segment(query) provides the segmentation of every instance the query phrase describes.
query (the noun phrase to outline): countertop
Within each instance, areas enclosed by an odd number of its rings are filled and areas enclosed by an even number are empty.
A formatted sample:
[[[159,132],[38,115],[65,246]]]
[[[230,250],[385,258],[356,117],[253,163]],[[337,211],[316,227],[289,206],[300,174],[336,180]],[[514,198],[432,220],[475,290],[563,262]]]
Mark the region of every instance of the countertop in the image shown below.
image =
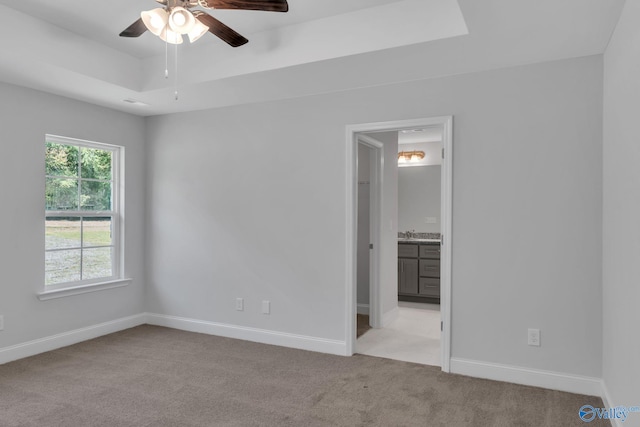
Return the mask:
[[[398,238],[398,243],[437,243],[441,243],[441,239],[432,239],[412,238]]]

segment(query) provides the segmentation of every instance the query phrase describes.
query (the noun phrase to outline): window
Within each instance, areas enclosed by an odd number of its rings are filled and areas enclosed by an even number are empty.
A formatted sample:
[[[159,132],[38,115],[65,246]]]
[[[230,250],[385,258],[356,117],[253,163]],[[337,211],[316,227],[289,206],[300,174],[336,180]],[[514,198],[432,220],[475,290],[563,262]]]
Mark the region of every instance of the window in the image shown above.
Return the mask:
[[[120,279],[121,269],[120,260],[121,246],[120,232],[122,225],[120,196],[119,165],[122,147],[47,135],[46,140],[45,238],[45,292],[112,281]]]

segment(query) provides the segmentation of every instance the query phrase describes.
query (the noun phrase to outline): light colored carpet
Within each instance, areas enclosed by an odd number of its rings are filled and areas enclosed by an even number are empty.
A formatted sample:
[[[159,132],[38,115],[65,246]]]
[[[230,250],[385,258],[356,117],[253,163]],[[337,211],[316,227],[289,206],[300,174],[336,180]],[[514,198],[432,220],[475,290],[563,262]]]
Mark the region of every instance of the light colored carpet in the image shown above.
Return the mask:
[[[439,368],[366,356],[342,357],[272,346],[145,325],[61,349],[0,366],[0,427],[63,427],[262,426],[471,426],[475,427],[554,426],[585,426],[578,416],[578,409],[585,404],[601,406],[603,401],[597,398],[442,373]],[[593,421],[590,426],[609,425]]]

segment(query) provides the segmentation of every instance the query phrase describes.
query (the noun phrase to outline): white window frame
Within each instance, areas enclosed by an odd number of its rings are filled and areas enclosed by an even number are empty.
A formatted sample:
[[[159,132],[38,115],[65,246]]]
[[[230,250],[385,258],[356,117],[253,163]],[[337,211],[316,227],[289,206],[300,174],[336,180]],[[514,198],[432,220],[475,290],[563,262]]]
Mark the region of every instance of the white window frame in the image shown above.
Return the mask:
[[[112,256],[112,276],[56,284],[46,285],[44,276],[38,299],[45,300],[129,285],[130,280],[123,278],[124,266],[124,202],[124,176],[123,172],[124,156],[124,147],[120,146],[47,134],[45,138],[45,148],[47,143],[51,143],[74,146],[79,148],[87,148],[108,151],[112,153],[111,171],[112,175],[111,196],[111,211],[89,211],[80,209],[74,210],[45,210],[45,224],[48,217],[111,217],[112,241],[109,247],[113,247]],[[78,179],[78,187],[81,188],[82,178],[79,174]],[[45,175],[45,180],[54,176]],[[45,253],[53,250],[45,248]]]

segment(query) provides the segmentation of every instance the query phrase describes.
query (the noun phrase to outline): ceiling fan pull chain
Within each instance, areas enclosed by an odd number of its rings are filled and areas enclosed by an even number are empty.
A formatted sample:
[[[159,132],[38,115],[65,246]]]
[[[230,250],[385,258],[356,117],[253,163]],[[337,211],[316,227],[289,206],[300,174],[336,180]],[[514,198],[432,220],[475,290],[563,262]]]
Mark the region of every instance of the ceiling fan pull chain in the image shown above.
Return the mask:
[[[175,86],[175,99],[177,102],[178,98],[178,46],[176,43],[175,48],[175,74],[174,78]]]
[[[168,79],[169,75],[168,66],[168,43],[167,34],[167,30],[166,26],[164,30],[165,34],[165,79]]]

